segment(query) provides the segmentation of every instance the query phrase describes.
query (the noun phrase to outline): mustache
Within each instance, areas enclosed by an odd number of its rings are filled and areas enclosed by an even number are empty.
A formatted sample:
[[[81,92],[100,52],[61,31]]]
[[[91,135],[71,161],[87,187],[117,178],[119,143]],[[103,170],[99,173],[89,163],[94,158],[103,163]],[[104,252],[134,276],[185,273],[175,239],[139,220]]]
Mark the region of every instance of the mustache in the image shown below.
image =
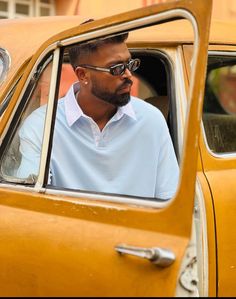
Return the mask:
[[[127,78],[128,79],[124,79],[126,80],[121,84],[122,85],[118,88],[121,89],[127,86],[127,85],[131,85],[132,87],[133,81]]]

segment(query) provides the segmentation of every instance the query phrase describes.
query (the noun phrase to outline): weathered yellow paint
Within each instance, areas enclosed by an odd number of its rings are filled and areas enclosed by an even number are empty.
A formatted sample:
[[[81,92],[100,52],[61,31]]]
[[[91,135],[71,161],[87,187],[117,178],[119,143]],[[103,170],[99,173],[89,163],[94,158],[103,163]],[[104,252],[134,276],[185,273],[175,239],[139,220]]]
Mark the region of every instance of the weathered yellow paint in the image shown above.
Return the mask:
[[[162,209],[154,209],[128,206],[111,202],[94,201],[84,198],[73,198],[62,196],[51,195],[29,191],[4,188],[0,188],[0,255],[2,272],[0,282],[0,295],[5,296],[76,296],[86,294],[86,296],[141,296],[173,296],[180,264],[190,237],[193,205],[195,177],[197,171],[204,197],[206,211],[209,264],[209,296],[217,296],[217,275],[219,279],[218,295],[232,294],[234,290],[235,272],[235,240],[234,235],[235,195],[234,181],[235,175],[235,158],[222,159],[211,156],[207,150],[199,129],[200,122],[199,113],[202,103],[198,93],[204,89],[204,74],[206,66],[206,58],[203,54],[207,47],[207,38],[205,32],[209,21],[203,11],[210,8],[210,1],[196,1],[195,15],[198,19],[201,43],[198,55],[199,61],[190,100],[191,106],[188,117],[180,185],[178,193],[170,205]],[[0,134],[7,124],[24,84],[36,60],[45,48],[55,42],[100,28],[104,28],[143,16],[148,16],[160,11],[181,5],[191,9],[192,1],[186,0],[160,6],[149,7],[81,26],[77,26],[82,20],[76,17],[42,19],[31,19],[0,22],[0,34],[1,46],[8,50],[12,58],[12,66],[6,81],[1,88],[0,102],[19,73],[24,71],[22,79],[0,124]],[[156,246],[172,248],[176,256],[176,261],[170,268],[160,269],[144,261],[129,257],[119,258],[113,248],[118,242],[147,247]],[[130,44],[140,47],[148,43],[154,47],[171,45],[173,49],[179,45],[192,43],[192,32],[183,21],[178,21],[174,28],[172,24],[163,24],[155,34],[131,37]],[[234,50],[233,44],[236,44],[236,35],[231,34],[232,27],[236,29],[236,23],[212,23],[210,41],[215,49],[224,49],[224,44],[231,45],[229,49]],[[183,46],[186,63],[185,84],[189,92],[190,59],[192,54]],[[19,30],[25,33],[17,40],[12,38],[14,33]],[[40,35],[32,34],[40,26]],[[200,142],[195,146],[197,137],[200,133]],[[21,66],[32,57],[27,66]]]

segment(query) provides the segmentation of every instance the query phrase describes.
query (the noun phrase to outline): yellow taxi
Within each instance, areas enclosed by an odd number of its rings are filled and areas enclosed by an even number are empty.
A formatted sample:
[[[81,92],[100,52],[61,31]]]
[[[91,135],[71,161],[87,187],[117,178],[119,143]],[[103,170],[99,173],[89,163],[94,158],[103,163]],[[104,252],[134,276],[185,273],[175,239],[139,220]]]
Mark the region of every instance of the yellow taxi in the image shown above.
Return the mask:
[[[0,21],[0,265],[0,296],[135,296],[157,297],[174,296],[194,297],[203,296],[236,296],[236,238],[235,229],[236,207],[236,24],[211,20],[212,0],[181,0],[146,7],[80,25],[85,19],[78,16],[47,17]],[[132,93],[160,109],[166,119],[180,168],[180,178],[175,196],[167,201],[139,196],[89,191],[51,186],[48,182],[50,158],[57,105],[58,100],[76,79],[68,59],[68,50],[74,45],[124,32],[129,32],[128,45],[133,57],[141,59],[141,66],[135,73]],[[21,162],[19,146],[19,130],[27,116],[44,103],[47,107],[44,122],[44,130],[39,171],[25,178],[17,177],[17,170]],[[135,185],[135,172],[133,178]]]

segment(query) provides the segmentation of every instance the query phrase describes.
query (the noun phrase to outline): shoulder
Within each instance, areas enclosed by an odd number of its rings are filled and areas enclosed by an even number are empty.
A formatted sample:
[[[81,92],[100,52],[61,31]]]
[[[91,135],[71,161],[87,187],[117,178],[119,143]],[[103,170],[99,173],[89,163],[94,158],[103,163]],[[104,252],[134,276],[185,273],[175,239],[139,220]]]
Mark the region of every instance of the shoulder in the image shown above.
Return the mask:
[[[21,136],[30,134],[30,132],[42,133],[44,125],[47,106],[48,105],[43,105],[32,112],[24,121],[21,127],[19,132]]]
[[[34,124],[38,122],[44,121],[45,116],[46,114],[47,104],[46,104],[42,106],[41,106],[33,111],[29,116],[25,119],[24,124],[27,124],[34,123]]]
[[[150,121],[161,123],[166,123],[166,121],[162,113],[158,108],[147,102],[137,97],[132,96],[131,99],[131,104],[137,117],[138,118],[147,119]]]

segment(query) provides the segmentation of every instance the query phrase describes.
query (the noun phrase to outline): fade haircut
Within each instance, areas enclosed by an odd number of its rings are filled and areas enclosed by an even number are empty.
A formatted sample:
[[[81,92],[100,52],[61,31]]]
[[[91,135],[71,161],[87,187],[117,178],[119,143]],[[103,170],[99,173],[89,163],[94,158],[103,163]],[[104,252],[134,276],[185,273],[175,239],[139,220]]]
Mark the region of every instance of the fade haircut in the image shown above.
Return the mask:
[[[79,44],[70,48],[68,52],[69,52],[70,63],[75,71],[76,68],[80,63],[82,57],[88,56],[93,53],[97,51],[100,46],[107,44],[117,44],[122,43],[126,41],[128,37],[128,33],[122,33],[124,34],[120,34],[103,38],[97,39],[93,41]],[[86,21],[81,24],[84,24],[95,20],[91,19],[90,19]]]

